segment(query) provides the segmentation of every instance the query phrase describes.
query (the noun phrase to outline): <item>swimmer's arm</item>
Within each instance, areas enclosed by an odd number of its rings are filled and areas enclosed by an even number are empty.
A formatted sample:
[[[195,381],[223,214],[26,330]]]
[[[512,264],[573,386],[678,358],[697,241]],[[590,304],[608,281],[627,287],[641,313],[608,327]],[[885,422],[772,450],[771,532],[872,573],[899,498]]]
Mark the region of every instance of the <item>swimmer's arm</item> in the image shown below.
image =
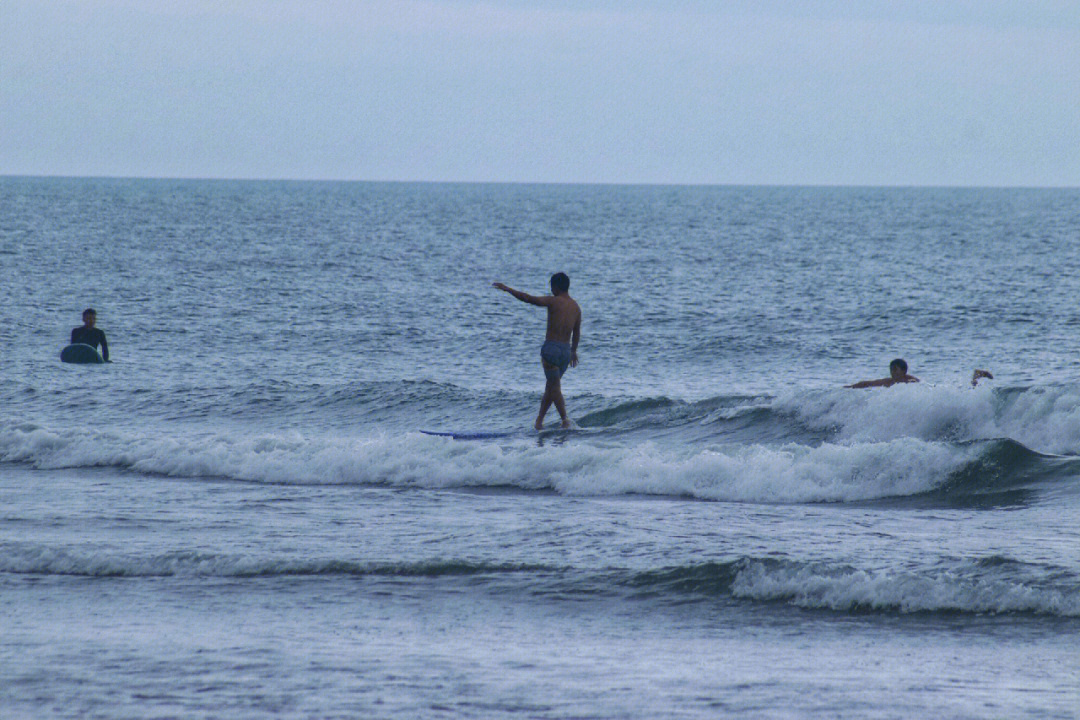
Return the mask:
[[[571,357],[570,366],[572,367],[576,367],[578,363],[577,350],[580,338],[581,330],[581,313],[579,312],[576,322],[572,331]]]
[[[511,288],[500,282],[495,282],[492,286],[497,289],[507,292],[519,300],[533,305],[542,306],[549,306],[552,296],[534,296]]]
[[[851,389],[862,389],[874,387],[888,387],[892,385],[894,381],[890,378],[882,378],[882,379],[862,381],[843,387]]]
[[[103,331],[99,335],[102,347],[102,359],[109,363],[109,354],[108,345]]]

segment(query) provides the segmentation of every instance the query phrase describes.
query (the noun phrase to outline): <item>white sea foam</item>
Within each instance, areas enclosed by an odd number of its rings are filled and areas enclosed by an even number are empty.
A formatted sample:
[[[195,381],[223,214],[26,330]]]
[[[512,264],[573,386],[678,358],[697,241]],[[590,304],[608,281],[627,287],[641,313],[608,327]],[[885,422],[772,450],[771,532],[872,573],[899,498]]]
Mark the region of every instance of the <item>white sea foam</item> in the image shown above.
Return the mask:
[[[790,415],[814,429],[835,431],[840,442],[879,442],[908,437],[930,440],[973,440],[1008,437],[1040,452],[1080,455],[1080,387],[1068,386],[1033,388],[1021,391],[997,392],[985,385],[975,388],[940,387],[927,384],[894,386],[886,391],[835,390],[789,393],[778,397],[774,406],[777,411]]]
[[[650,442],[629,446],[580,442],[540,446],[534,441],[463,442],[417,434],[353,437],[300,434],[247,436],[239,434],[180,436],[95,431],[81,428],[56,430],[28,425],[0,424],[0,460],[25,462],[40,468],[106,466],[126,468],[139,472],[185,477],[214,476],[246,481],[309,484],[376,484],[423,487],[511,486],[526,489],[548,489],[575,495],[649,494],[678,495],[714,500],[768,502],[849,501],[922,493],[940,487],[951,474],[976,458],[978,449],[903,437],[883,442],[809,446],[670,447]]]
[[[841,572],[821,566],[753,561],[747,563],[737,572],[731,592],[737,597],[758,600],[785,600],[801,607],[846,610],[862,608],[905,612],[944,611],[987,613],[1026,612],[1075,617],[1080,616],[1080,597],[1074,587],[1069,589],[1048,587],[1032,582],[1023,582],[986,573],[975,574],[945,569],[918,572],[914,571],[847,569]]]
[[[1067,454],[1080,454],[1080,386],[1056,386],[1058,387],[1034,388],[1007,397],[996,419],[999,435],[1012,437],[1034,449],[1052,453]]]

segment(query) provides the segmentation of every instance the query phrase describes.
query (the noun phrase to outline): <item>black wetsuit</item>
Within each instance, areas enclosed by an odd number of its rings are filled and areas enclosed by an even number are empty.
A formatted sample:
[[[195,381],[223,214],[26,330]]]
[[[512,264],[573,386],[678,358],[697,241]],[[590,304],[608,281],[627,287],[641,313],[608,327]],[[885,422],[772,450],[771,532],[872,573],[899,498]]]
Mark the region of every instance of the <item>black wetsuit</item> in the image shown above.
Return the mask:
[[[80,326],[73,329],[71,333],[71,344],[81,343],[89,345],[97,348],[100,344],[102,357],[107,362],[109,358],[108,346],[105,335],[102,330],[96,328],[88,328],[84,326]]]

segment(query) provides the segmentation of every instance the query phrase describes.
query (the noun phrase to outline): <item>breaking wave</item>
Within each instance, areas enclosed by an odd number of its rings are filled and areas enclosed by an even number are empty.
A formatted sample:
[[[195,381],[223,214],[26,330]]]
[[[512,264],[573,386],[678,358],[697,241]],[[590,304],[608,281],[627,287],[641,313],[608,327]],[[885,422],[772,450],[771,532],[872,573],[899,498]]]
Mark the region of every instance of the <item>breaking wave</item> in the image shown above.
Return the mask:
[[[879,442],[768,445],[674,445],[652,440],[626,444],[597,441],[541,444],[530,438],[512,438],[497,442],[462,442],[415,433],[368,436],[310,436],[297,432],[277,435],[213,434],[163,436],[150,433],[46,428],[29,423],[0,424],[0,460],[49,469],[105,466],[164,476],[221,478],[251,482],[324,485],[348,484],[427,488],[507,487],[525,490],[548,490],[570,495],[609,495],[632,494],[679,496],[708,500],[776,503],[861,501],[943,492],[967,494],[1022,484],[1042,459],[1034,453],[1010,441],[954,444],[904,437]]]

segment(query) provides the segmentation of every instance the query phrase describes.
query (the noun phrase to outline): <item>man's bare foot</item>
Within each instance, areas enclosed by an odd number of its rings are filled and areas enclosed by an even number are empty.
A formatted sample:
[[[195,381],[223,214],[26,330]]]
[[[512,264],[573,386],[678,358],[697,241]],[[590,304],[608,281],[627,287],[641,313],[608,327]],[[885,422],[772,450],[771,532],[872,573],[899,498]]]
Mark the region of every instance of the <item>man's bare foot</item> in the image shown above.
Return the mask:
[[[543,430],[543,420],[539,417],[534,424],[535,430],[539,431]]]
[[[570,429],[573,427],[570,418],[563,418],[561,422],[561,427],[564,429]]]

